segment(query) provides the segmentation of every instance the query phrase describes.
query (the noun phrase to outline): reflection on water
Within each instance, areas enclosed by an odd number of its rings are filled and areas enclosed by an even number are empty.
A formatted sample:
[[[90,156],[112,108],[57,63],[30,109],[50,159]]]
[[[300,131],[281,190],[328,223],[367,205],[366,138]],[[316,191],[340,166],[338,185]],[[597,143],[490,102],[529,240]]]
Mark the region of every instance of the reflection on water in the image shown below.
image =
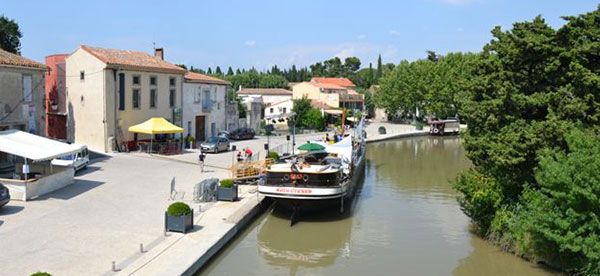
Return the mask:
[[[455,178],[457,172],[470,166],[458,137],[442,138],[422,137],[368,144],[364,181],[350,212],[344,216],[335,212],[308,216],[291,228],[287,215],[272,210],[261,216],[199,274],[209,275],[387,275],[527,275],[552,275],[543,269],[509,254],[501,252],[498,248],[472,235],[469,231],[469,220],[460,210],[455,200],[456,194],[448,180]]]

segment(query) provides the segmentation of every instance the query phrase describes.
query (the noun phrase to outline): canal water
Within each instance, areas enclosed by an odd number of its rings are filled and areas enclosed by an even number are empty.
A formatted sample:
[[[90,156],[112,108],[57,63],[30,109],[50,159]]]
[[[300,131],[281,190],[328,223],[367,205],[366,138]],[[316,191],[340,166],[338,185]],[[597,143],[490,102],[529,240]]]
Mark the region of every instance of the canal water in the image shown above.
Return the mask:
[[[555,275],[541,267],[504,252],[470,232],[470,221],[461,211],[456,201],[456,193],[448,181],[455,178],[458,172],[471,166],[458,137],[434,138],[428,136],[368,144],[363,184],[349,210],[344,214],[335,211],[307,216],[291,228],[287,215],[277,209],[271,209],[261,216],[201,271],[199,275],[459,275],[521,275],[526,276]]]

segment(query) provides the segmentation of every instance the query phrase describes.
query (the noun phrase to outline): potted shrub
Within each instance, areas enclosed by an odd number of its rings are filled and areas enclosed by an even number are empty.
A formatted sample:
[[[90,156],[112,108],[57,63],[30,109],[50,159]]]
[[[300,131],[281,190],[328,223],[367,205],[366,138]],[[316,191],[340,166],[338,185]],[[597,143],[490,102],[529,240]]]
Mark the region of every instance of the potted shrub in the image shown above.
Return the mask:
[[[426,125],[422,122],[416,122],[414,125],[417,131],[418,130],[423,130],[423,127]]]
[[[188,134],[185,139],[189,149],[192,149],[195,142],[195,137],[192,136]]]
[[[380,126],[378,129],[379,134],[386,134],[387,132],[386,133],[386,128],[384,126]]]
[[[182,202],[175,202],[169,206],[165,214],[165,231],[178,232],[185,233],[193,228],[193,210],[186,204]]]
[[[268,153],[267,158],[270,159],[274,159],[272,160],[277,161],[279,158],[279,154],[276,152],[271,151],[271,152]]]
[[[221,201],[234,201],[238,199],[238,187],[234,182],[232,179],[226,179],[221,181],[220,181],[218,189],[218,197],[217,199]]]

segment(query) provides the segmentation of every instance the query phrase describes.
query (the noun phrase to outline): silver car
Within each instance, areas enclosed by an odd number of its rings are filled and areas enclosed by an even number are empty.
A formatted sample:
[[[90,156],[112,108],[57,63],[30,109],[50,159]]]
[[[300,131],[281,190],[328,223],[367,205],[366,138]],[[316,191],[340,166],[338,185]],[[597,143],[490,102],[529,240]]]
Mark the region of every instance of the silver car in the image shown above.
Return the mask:
[[[214,136],[209,138],[205,141],[201,143],[200,147],[202,152],[208,152],[217,153],[221,151],[225,151],[229,150],[230,143],[228,139],[223,137],[220,137]]]

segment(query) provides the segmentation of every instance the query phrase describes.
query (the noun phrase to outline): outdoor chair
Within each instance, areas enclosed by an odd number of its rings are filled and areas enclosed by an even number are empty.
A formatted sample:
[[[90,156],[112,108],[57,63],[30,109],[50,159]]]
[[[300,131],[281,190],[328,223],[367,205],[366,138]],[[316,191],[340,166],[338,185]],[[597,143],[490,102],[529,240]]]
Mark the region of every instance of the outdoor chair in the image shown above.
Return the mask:
[[[175,182],[176,184],[175,177],[173,177],[170,186],[170,194],[169,198],[170,200],[174,200],[177,199],[178,195],[182,195],[180,196],[180,200],[183,200],[183,198],[185,194],[185,192],[177,191],[175,187]]]

